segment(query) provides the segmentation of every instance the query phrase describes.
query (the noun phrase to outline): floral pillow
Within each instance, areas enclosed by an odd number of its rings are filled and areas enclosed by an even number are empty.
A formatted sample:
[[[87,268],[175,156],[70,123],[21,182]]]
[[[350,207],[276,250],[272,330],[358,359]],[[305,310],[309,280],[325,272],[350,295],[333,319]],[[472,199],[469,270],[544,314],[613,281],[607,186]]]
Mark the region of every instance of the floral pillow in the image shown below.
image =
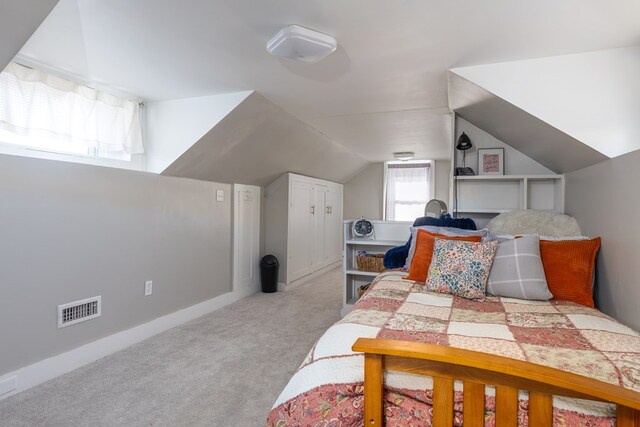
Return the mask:
[[[441,239],[436,237],[435,241],[432,260],[424,290],[457,295],[468,299],[481,300],[485,298],[486,287],[489,274],[498,244],[495,240],[485,244]]]

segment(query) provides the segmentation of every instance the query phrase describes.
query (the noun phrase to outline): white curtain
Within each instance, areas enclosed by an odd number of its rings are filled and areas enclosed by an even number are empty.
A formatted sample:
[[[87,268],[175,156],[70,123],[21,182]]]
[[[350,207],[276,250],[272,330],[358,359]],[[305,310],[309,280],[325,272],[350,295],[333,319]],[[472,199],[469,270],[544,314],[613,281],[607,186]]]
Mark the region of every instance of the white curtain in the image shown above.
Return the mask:
[[[70,151],[77,151],[78,147],[85,147],[107,152],[121,152],[132,154],[143,152],[142,135],[138,102],[122,98],[33,69],[12,62],[0,74],[0,128],[18,135],[44,139],[52,141],[52,145],[68,147]]]
[[[406,164],[387,164],[385,220],[412,221],[419,217],[424,216],[424,208],[428,200],[431,200],[431,182],[430,163],[410,163]]]

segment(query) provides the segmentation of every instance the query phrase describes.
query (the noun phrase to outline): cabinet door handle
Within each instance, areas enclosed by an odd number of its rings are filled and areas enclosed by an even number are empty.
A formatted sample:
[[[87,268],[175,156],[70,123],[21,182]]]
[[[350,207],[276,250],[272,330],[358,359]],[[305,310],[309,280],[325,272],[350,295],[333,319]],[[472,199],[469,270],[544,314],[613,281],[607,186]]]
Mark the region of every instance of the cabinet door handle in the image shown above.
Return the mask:
[[[315,205],[314,205],[312,206],[311,207],[311,215],[315,215]]]
[[[332,206],[329,206],[329,214],[332,214]]]

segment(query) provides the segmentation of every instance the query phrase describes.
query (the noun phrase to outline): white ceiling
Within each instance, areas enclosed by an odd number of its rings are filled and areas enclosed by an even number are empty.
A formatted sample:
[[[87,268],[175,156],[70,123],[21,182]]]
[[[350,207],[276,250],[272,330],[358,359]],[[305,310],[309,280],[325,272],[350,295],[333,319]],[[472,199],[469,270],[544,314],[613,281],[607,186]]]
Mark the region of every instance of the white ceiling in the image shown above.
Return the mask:
[[[446,72],[449,68],[628,46],[640,43],[640,2],[633,0],[606,2],[599,0],[474,1],[464,0],[326,0],[318,1],[282,0],[135,0],[62,0],[21,51],[22,56],[75,75],[84,80],[103,83],[150,100],[160,100],[254,90],[343,145],[371,161],[390,159],[392,151],[414,150],[422,157],[448,158],[449,128],[445,114],[448,106]],[[277,60],[266,53],[265,42],[282,27],[292,22],[334,35],[339,43],[338,51],[316,65]]]

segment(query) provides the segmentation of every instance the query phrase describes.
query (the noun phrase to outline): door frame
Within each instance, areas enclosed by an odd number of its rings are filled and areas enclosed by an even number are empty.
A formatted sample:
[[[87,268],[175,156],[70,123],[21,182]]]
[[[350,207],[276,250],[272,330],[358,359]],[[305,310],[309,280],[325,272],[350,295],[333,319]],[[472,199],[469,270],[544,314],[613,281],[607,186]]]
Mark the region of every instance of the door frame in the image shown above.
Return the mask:
[[[245,289],[241,287],[239,283],[238,270],[239,266],[238,261],[240,258],[238,241],[240,236],[239,234],[240,226],[239,213],[240,199],[238,196],[238,191],[251,191],[257,194],[256,198],[258,206],[257,227],[257,239],[258,243],[257,248],[257,257],[259,263],[260,253],[261,225],[261,198],[262,194],[261,187],[241,184],[233,184],[232,188],[233,194],[233,236],[232,234],[233,246],[232,277],[232,292],[240,292],[248,295],[254,293],[254,288],[249,288]],[[259,266],[256,265],[257,282],[256,283],[255,292],[259,291],[260,284],[259,277]]]

